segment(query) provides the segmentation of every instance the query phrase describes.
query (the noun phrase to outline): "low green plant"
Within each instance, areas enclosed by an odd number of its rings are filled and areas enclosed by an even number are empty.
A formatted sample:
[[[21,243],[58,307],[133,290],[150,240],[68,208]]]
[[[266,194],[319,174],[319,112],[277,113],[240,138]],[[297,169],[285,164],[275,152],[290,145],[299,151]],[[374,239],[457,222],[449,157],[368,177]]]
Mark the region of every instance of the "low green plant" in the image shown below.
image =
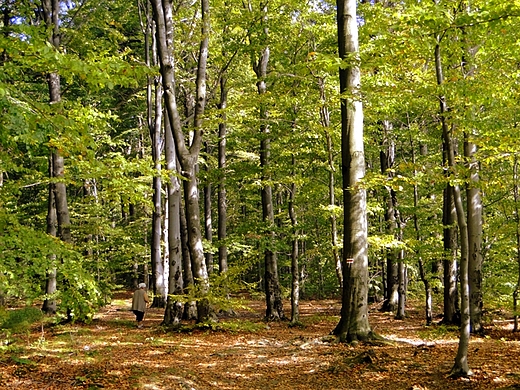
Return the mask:
[[[248,332],[253,333],[265,329],[266,327],[265,323],[260,323],[249,321],[229,321],[213,322],[207,321],[209,322],[203,322],[192,325],[183,325],[172,329],[178,332],[191,334],[195,330],[202,330],[218,332],[229,332],[233,333]]]
[[[440,325],[430,326],[419,331],[418,332],[419,337],[424,340],[429,340],[442,339],[448,337],[446,336],[451,336],[455,337],[458,335],[459,329],[457,326],[451,325],[446,325],[442,324]]]
[[[21,333],[27,331],[32,324],[39,321],[43,318],[43,313],[38,307],[27,307],[10,311],[7,312],[7,316],[1,321],[0,325],[0,329],[6,329],[14,333]]]

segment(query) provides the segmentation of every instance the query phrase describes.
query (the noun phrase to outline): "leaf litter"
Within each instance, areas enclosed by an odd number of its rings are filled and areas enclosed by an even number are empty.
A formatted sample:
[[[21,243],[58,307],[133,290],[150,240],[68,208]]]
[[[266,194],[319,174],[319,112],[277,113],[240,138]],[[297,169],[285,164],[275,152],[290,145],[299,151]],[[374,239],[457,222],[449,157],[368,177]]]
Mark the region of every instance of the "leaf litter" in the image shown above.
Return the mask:
[[[363,343],[353,346],[331,342],[330,332],[339,320],[340,302],[335,300],[303,301],[300,307],[302,326],[289,327],[287,322],[263,323],[264,302],[249,300],[250,311],[238,310],[234,316],[221,318],[221,322],[241,322],[255,325],[252,329],[235,327],[233,331],[191,327],[189,331],[176,332],[160,327],[164,309],[148,309],[143,330],[136,328],[133,314],[129,311],[131,292],[102,309],[91,324],[74,324],[32,329],[8,349],[0,350],[0,389],[101,389],[190,390],[331,389],[353,390],[392,389],[422,390],[471,389],[520,389],[520,334],[512,332],[510,321],[502,320],[488,324],[485,336],[471,336],[468,362],[474,374],[468,378],[448,379],[458,345],[458,329],[437,325],[426,327],[419,310],[410,306],[405,320],[395,320],[392,315],[380,312],[373,305],[369,319],[372,329],[391,342],[377,344]]]

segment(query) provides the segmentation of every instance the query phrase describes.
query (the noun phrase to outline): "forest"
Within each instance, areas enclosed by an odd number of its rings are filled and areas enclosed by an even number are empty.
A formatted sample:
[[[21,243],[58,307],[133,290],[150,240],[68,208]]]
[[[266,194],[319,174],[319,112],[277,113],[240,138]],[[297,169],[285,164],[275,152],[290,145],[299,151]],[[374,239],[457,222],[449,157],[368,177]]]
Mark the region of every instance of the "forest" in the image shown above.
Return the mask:
[[[54,388],[367,388],[439,389],[452,388],[520,388],[520,374],[507,358],[518,354],[520,281],[519,107],[520,85],[520,3],[491,0],[378,1],[184,0],[0,0],[0,365],[9,373],[0,377],[0,385],[22,389],[43,387],[24,378],[38,372],[43,383],[55,383]],[[175,353],[182,345],[165,338],[201,337],[205,356],[231,367],[233,354],[244,356],[233,345],[217,353],[218,345],[250,334],[265,338],[246,345],[286,349],[301,369],[300,350],[318,348],[305,358],[330,362],[309,371],[331,382],[293,379],[276,365],[265,371],[265,378],[277,371],[281,379],[265,383],[259,378],[235,386],[208,374],[171,372],[176,385],[117,382],[121,376],[143,377],[142,368],[130,374],[102,359],[107,353],[93,347],[94,339],[107,344],[136,328],[128,306],[132,291],[144,281],[151,299],[146,329],[118,354],[133,355],[137,344],[167,355],[163,360],[181,363]],[[51,333],[56,341],[70,336],[70,357],[102,365],[87,372],[75,371],[67,382],[48,372],[28,350],[38,345],[38,356],[50,356]],[[404,373],[393,361],[407,362],[406,356],[426,356],[445,365],[433,372],[427,366],[428,360],[407,363],[410,382],[384,382]],[[115,371],[111,384],[99,378]],[[91,338],[80,346],[81,330]],[[499,366],[485,371],[491,359]],[[432,380],[420,382],[425,371]],[[403,339],[416,341],[396,347]]]

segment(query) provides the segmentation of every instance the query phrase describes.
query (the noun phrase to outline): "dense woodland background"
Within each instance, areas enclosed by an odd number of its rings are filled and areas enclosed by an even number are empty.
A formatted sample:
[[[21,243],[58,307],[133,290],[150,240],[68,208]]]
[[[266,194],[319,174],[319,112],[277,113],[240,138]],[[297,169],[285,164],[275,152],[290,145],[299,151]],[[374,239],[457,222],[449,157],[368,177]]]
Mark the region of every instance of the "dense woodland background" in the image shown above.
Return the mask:
[[[520,257],[520,202],[518,190],[520,34],[518,29],[519,3],[498,1],[366,2],[358,3],[359,55],[339,57],[335,5],[327,2],[247,1],[148,1],[91,0],[82,2],[1,0],[0,55],[0,299],[4,305],[12,299],[43,303],[43,309],[64,319],[87,321],[120,287],[131,287],[144,280],[150,287],[156,307],[165,307],[165,323],[175,324],[183,318],[209,319],[208,307],[231,310],[233,292],[266,293],[267,319],[295,318],[295,308],[281,308],[281,297],[320,298],[341,296],[342,270],[351,255],[342,252],[343,220],[340,99],[363,102],[366,175],[358,185],[367,193],[369,298],[382,303],[382,308],[404,317],[406,296],[430,298],[441,305],[446,323],[460,322],[457,267],[461,246],[454,199],[460,190],[469,230],[469,248],[473,330],[479,330],[487,308],[500,307],[516,312]],[[338,69],[361,69],[361,89],[352,96],[339,93]],[[455,141],[451,162],[445,135],[449,133]]]

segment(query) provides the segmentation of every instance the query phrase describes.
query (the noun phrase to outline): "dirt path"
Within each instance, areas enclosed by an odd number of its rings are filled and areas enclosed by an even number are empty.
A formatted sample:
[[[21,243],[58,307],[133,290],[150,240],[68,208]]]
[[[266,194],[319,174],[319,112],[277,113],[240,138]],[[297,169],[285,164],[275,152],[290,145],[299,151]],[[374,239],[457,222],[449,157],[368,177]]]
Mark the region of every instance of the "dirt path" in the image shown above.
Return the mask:
[[[321,341],[338,322],[339,305],[337,301],[302,302],[301,311],[305,328],[288,328],[287,323],[266,324],[262,322],[263,302],[251,301],[252,312],[241,311],[236,319],[225,319],[226,323],[240,320],[255,331],[220,331],[196,330],[189,333],[167,333],[159,325],[162,319],[163,309],[149,309],[143,329],[136,329],[133,314],[128,310],[130,293],[103,309],[92,324],[58,326],[46,329],[39,329],[18,339],[8,352],[0,352],[0,389],[192,389],[196,390],[213,389],[343,389],[411,389],[415,390],[478,389],[520,389],[520,343],[517,335],[497,324],[492,326],[488,337],[471,339],[469,363],[475,374],[471,378],[454,380],[447,378],[457,347],[457,333],[440,326],[425,328],[420,314],[412,310],[405,321],[394,320],[391,316],[374,311],[369,316],[373,330],[385,337],[399,341],[392,345],[351,347],[343,345],[332,345]]]

